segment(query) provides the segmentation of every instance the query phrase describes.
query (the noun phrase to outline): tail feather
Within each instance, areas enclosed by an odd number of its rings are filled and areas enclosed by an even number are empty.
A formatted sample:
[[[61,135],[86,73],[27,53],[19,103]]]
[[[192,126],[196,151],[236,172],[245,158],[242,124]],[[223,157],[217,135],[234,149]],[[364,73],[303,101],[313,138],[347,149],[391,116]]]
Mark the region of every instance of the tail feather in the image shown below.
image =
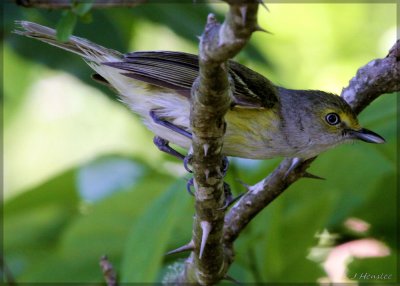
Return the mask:
[[[66,42],[61,42],[57,40],[55,30],[32,22],[26,21],[16,21],[16,23],[20,29],[14,31],[14,33],[36,39],[49,44],[63,49],[74,53],[79,55],[87,61],[98,63],[112,61],[117,61],[121,59],[123,55],[115,50],[109,49],[106,48],[79,37],[73,36]]]

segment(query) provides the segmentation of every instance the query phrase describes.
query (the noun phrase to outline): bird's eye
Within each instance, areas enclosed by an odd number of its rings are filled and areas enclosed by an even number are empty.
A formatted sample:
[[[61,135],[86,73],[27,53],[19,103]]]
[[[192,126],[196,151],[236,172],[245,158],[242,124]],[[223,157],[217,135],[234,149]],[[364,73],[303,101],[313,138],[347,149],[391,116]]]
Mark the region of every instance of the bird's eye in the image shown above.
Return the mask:
[[[336,125],[340,123],[340,118],[338,114],[334,113],[330,113],[325,116],[325,118],[326,122],[331,125]]]

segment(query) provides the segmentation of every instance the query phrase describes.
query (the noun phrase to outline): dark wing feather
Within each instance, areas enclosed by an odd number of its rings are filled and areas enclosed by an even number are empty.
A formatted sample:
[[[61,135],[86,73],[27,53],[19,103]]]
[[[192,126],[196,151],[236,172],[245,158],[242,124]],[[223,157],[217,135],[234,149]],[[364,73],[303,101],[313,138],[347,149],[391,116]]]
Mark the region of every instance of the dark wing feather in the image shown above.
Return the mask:
[[[158,51],[145,52],[136,52],[126,54],[121,62],[108,62],[103,64],[126,71],[121,74],[155,85],[172,89],[185,96],[190,96],[190,90],[194,81],[198,75],[198,56],[180,52]],[[276,88],[270,81],[259,74],[236,62],[230,60],[229,65],[229,71],[234,83],[234,103],[239,106],[257,108],[272,108],[278,101]]]

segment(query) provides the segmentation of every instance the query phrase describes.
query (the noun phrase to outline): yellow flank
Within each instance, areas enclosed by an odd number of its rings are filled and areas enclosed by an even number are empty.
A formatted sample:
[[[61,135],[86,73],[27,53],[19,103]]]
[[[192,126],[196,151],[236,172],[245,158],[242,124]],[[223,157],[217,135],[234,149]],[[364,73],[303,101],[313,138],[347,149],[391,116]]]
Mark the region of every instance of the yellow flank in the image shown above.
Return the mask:
[[[252,108],[235,107],[228,111],[225,117],[228,126],[235,126],[239,128],[237,129],[243,131],[245,130],[249,132],[259,133],[261,128],[266,129],[270,129],[277,130],[277,124],[275,123],[280,122],[277,114],[274,110],[270,109],[258,108],[260,109]]]
[[[241,156],[249,158],[259,158],[264,156],[264,154],[268,149],[268,141],[279,132],[279,124],[280,120],[275,110],[269,109],[252,109],[240,107],[235,107],[225,115],[227,126],[224,143],[224,153],[236,156]]]

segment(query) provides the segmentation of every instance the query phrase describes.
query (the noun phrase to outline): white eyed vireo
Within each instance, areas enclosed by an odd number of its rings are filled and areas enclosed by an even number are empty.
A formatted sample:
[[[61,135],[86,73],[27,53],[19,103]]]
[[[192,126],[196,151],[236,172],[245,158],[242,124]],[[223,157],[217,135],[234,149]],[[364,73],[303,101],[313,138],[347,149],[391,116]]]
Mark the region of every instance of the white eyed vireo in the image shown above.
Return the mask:
[[[233,83],[233,92],[232,105],[225,117],[227,125],[223,146],[223,155],[255,159],[263,159],[275,157],[296,157],[307,159],[341,143],[357,140],[373,143],[385,143],[384,139],[377,134],[361,127],[351,107],[339,96],[316,90],[292,90],[273,85],[268,79],[238,63],[229,61],[229,74]],[[102,47],[85,39],[73,36],[66,42],[57,42],[55,30],[30,22],[22,21],[17,23],[22,27],[16,33],[42,41],[80,55],[95,72],[94,79],[105,83],[117,91],[121,100],[142,117],[145,124],[156,136],[156,143],[164,152],[170,142],[187,149],[191,146],[191,133],[189,121],[191,87],[198,74],[198,56],[179,52],[155,51],[129,53],[124,55],[116,51]]]

